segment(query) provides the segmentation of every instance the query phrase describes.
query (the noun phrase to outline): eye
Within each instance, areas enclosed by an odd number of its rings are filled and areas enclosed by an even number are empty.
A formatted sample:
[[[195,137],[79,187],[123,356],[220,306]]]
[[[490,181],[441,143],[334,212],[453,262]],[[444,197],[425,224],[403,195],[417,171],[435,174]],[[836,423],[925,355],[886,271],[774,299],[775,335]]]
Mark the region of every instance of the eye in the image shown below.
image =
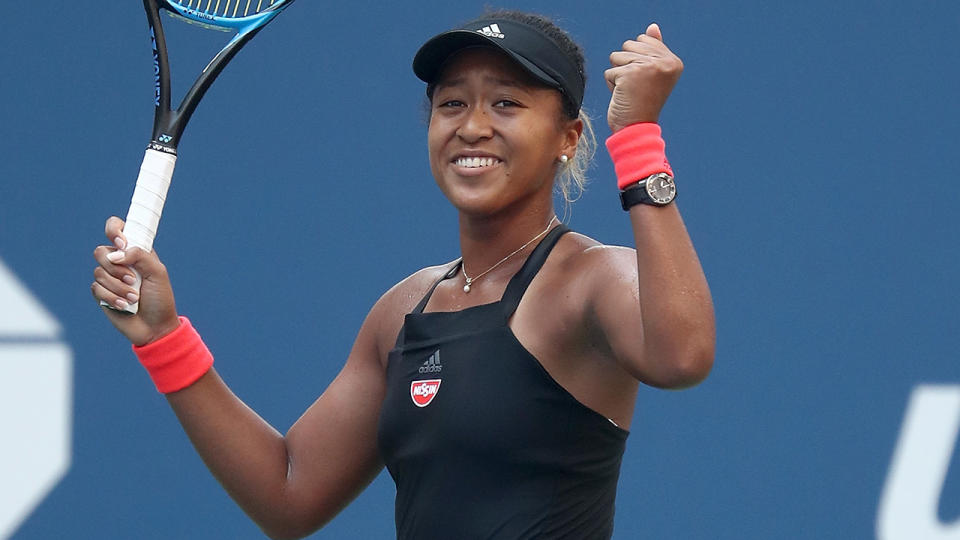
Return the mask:
[[[501,99],[494,104],[495,107],[502,108],[518,107],[520,104],[516,102],[509,99]]]
[[[438,108],[453,108],[465,106],[463,102],[458,100],[453,99],[439,102]]]

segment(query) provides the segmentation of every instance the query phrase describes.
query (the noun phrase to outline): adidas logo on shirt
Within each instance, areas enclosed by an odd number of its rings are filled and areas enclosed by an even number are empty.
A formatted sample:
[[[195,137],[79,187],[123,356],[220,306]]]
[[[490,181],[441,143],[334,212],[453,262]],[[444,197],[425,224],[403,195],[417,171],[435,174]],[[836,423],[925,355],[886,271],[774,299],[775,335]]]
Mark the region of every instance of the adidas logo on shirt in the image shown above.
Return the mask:
[[[419,368],[419,374],[434,373],[441,373],[442,367],[440,360],[439,348],[427,358]]]
[[[484,35],[490,37],[502,39],[506,37],[501,31],[498,25],[495,23],[477,30],[475,31]]]

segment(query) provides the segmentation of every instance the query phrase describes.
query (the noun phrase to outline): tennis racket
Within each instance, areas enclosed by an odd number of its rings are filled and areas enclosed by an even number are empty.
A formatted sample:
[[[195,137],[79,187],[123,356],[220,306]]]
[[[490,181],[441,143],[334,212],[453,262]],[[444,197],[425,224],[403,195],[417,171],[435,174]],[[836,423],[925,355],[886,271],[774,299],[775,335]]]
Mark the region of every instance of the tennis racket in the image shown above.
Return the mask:
[[[146,251],[151,251],[176,161],[177,147],[189,119],[207,90],[227,64],[245,44],[295,0],[143,0],[149,24],[153,49],[154,91],[155,112],[152,135],[141,166],[123,230],[129,246],[136,246]],[[208,63],[175,110],[171,108],[171,89],[169,63],[160,10],[166,10],[170,15],[205,28],[235,33],[233,37]],[[139,304],[131,304],[124,311],[136,314]],[[136,277],[135,288],[139,294],[141,276],[134,270]]]

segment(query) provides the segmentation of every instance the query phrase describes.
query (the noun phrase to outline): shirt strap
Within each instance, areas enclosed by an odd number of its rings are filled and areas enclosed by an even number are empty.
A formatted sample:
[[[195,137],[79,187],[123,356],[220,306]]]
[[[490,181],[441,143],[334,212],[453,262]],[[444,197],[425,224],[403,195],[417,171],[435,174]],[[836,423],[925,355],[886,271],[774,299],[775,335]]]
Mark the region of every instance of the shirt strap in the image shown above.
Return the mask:
[[[508,283],[501,302],[504,318],[509,319],[513,314],[526,290],[547,259],[550,253],[562,235],[570,231],[568,227],[561,223],[550,231],[540,242],[519,270]]]
[[[415,308],[411,313],[422,313],[429,300],[437,287],[444,280],[449,279],[455,276],[459,270],[462,263],[462,257],[453,263],[455,264],[442,276],[437,280],[424,296]]]

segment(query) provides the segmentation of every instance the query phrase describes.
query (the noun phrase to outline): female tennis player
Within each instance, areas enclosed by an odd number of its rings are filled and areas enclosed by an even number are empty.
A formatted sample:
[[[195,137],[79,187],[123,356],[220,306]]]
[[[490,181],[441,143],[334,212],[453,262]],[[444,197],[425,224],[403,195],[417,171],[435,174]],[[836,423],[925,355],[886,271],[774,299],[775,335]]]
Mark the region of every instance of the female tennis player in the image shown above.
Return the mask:
[[[674,200],[676,190],[657,118],[683,68],[654,23],[611,55],[605,78],[612,93],[607,117],[612,133],[606,144],[615,164],[623,207],[628,211],[637,249],[603,245],[560,224],[554,209],[554,188],[581,173],[592,133],[581,107],[585,82],[582,51],[567,35],[543,17],[515,12],[495,12],[428,40],[414,57],[414,73],[426,83],[431,106],[428,137],[430,168],[443,194],[459,212],[460,259],[420,270],[386,292],[368,313],[342,371],[285,436],[277,432],[231,392],[211,366],[213,358],[188,320],[178,316],[166,270],[155,254],[126,248],[122,221],[114,216],[105,223],[110,246],[97,247],[93,297],[119,307],[139,300],[138,315],[106,310],[107,317],[128,339],[216,479],[268,535],[279,538],[304,536],[324,525],[386,466],[397,484],[395,517],[398,539],[610,538],[613,528],[614,501],[620,465],[639,383],[671,389],[694,385],[706,376],[713,362],[714,318],[708,286]],[[139,297],[132,292],[133,267],[144,276]]]

